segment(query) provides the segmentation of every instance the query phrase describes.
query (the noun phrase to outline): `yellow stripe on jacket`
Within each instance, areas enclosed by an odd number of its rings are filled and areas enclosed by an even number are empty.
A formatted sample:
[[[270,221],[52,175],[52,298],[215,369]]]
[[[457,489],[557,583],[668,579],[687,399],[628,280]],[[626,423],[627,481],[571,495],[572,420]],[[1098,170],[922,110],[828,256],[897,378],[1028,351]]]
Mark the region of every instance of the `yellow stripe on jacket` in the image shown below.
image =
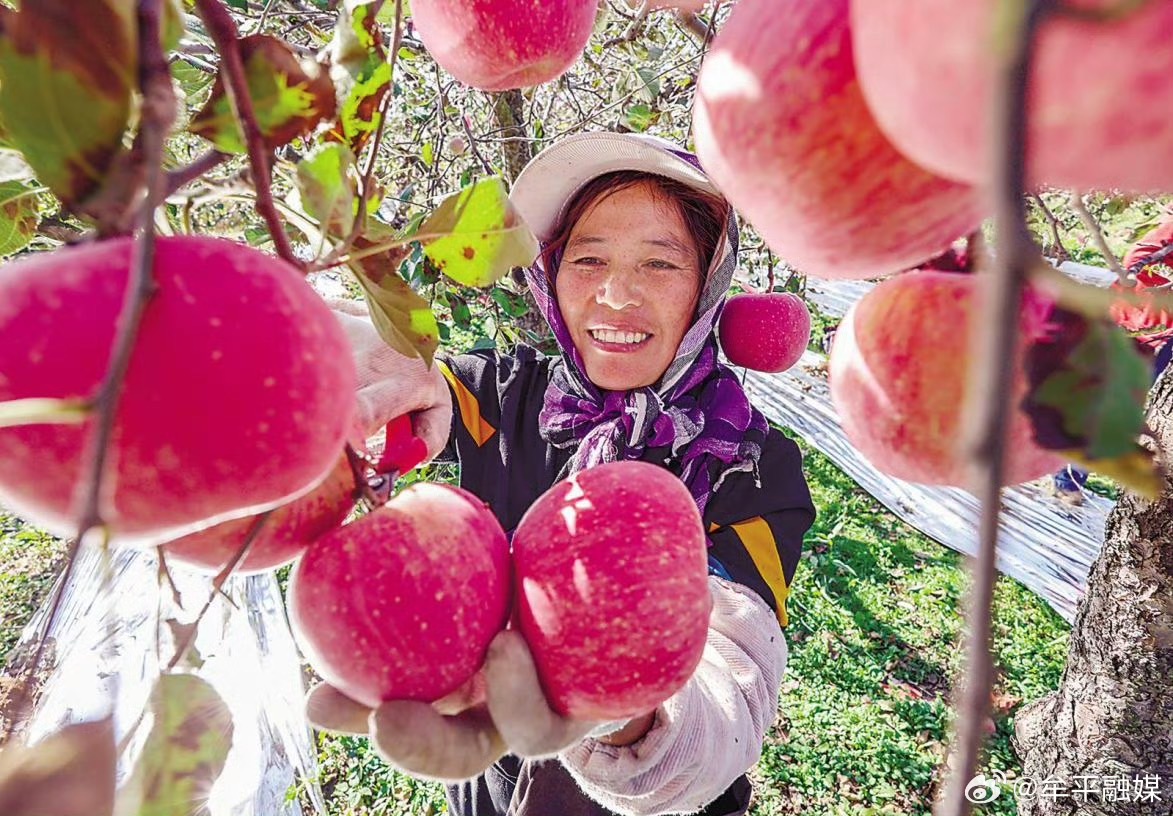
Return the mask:
[[[736,533],[752,559],[759,573],[775,597],[777,616],[782,627],[786,627],[788,623],[786,604],[789,590],[774,535],[768,523],[761,516],[729,525]]]
[[[472,438],[478,446],[482,446],[496,433],[496,429],[489,424],[481,415],[479,403],[476,398],[464,383],[460,381],[448,366],[443,361],[437,361],[442,374],[452,387],[463,424]]]

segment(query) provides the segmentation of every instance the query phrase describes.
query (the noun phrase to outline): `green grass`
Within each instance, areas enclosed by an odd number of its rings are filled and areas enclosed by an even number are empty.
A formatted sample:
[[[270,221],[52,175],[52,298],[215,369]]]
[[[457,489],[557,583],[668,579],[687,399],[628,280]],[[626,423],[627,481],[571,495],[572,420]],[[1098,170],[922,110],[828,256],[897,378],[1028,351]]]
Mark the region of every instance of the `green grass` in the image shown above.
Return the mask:
[[[963,558],[910,529],[884,509],[822,455],[804,446],[806,471],[820,516],[808,537],[790,600],[790,660],[776,724],[768,736],[761,761],[753,772],[758,793],[753,816],[831,816],[841,814],[891,814],[928,816],[940,779],[939,769],[950,723],[949,687],[961,661],[961,605],[968,579]],[[999,669],[997,731],[988,744],[983,769],[1017,774],[1020,766],[1009,745],[1016,706],[1056,689],[1064,664],[1069,628],[1042,600],[1004,576],[996,586],[994,634]],[[380,761],[365,740],[321,735],[319,781],[329,798],[331,816],[414,816],[445,813],[442,788],[397,774]],[[4,612],[0,641],[6,651],[46,590],[60,544],[0,515],[0,607]],[[1010,816],[1015,809],[1006,794],[980,812]]]
[[[49,590],[65,550],[64,542],[24,524],[18,519],[0,511],[0,665],[16,644],[23,628]]]

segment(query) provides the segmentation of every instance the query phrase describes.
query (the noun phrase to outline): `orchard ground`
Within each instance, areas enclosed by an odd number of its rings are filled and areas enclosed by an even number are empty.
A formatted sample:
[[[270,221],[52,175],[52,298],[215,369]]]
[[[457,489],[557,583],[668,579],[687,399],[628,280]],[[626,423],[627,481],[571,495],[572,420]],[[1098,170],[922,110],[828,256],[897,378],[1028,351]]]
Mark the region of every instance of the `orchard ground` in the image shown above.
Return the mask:
[[[922,536],[892,516],[822,455],[804,445],[806,471],[820,516],[809,534],[789,604],[790,662],[781,697],[778,720],[768,737],[763,757],[753,773],[759,790],[752,816],[834,816],[838,814],[929,815],[950,718],[948,688],[961,660],[962,603],[967,580],[963,557]],[[1036,596],[1016,582],[1002,576],[997,585],[994,624],[995,650],[1000,668],[995,700],[997,732],[989,743],[985,768],[1014,775],[1020,768],[1009,743],[1018,706],[1057,688],[1066,656],[1069,626]],[[320,782],[328,798],[330,816],[415,816],[446,812],[441,786],[417,782],[389,770],[363,739],[319,735]],[[64,549],[62,543],[27,527],[11,516],[0,514],[0,653],[7,655],[24,624],[47,593]],[[983,814],[1014,814],[1014,805],[1006,795],[981,808]]]

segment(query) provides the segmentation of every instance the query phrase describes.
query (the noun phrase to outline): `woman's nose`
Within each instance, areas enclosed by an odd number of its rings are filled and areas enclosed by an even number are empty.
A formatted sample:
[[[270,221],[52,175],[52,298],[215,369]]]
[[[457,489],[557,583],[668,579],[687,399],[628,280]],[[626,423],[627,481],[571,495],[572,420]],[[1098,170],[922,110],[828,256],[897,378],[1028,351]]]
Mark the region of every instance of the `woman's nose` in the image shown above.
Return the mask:
[[[620,310],[629,306],[638,306],[641,302],[640,288],[638,282],[638,274],[630,270],[612,269],[606,275],[600,283],[596,295],[596,299],[599,304],[607,306],[615,310]]]

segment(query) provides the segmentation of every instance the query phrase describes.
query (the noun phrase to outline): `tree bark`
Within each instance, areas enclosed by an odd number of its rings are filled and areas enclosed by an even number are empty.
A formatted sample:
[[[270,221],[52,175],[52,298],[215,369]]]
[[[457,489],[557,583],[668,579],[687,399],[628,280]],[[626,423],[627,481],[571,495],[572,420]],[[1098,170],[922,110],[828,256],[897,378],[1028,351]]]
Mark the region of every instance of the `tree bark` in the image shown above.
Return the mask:
[[[1052,785],[1035,796],[1018,795],[1019,816],[1149,816],[1173,814],[1173,482],[1167,481],[1161,497],[1151,502],[1127,491],[1107,518],[1104,546],[1089,575],[1087,593],[1078,611],[1070,641],[1067,664],[1058,691],[1023,708],[1017,717],[1014,744],[1023,764],[1023,779]],[[1169,368],[1150,392],[1147,416],[1163,451],[1173,451],[1173,370]],[[1126,796],[1121,791],[1123,779],[1132,787]],[[1159,788],[1154,802],[1152,787]]]
[[[510,90],[494,94],[493,109],[495,118],[499,126],[502,139],[502,153],[505,173],[511,183],[515,180],[532,156],[531,147],[525,127],[524,99],[521,90]]]

